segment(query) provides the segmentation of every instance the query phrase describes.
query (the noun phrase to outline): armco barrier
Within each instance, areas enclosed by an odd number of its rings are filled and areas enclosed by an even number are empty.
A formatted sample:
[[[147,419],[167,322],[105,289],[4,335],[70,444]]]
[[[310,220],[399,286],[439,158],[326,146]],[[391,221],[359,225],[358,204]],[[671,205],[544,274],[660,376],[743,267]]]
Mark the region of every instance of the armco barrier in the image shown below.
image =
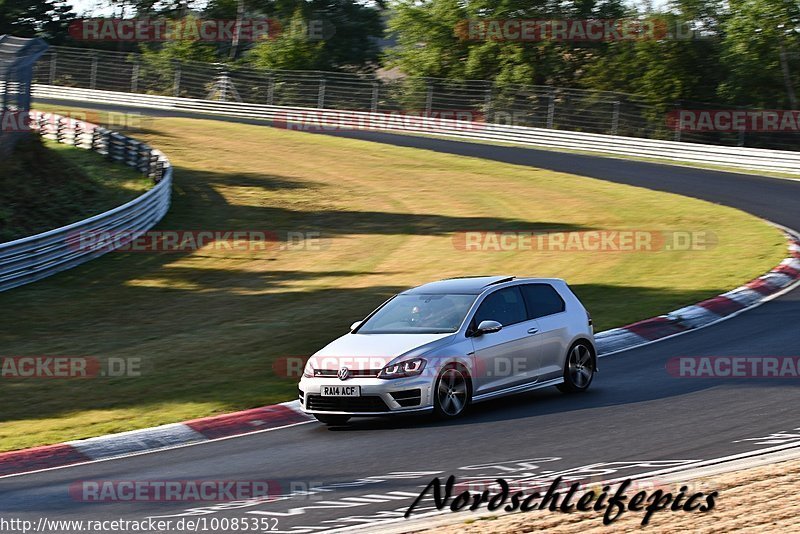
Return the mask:
[[[135,140],[92,124],[47,113],[33,112],[31,127],[45,137],[103,154],[111,160],[129,165],[148,175],[155,181],[155,185],[145,193],[121,206],[81,221],[39,234],[0,244],[0,292],[5,290],[41,279],[93,259],[113,249],[115,244],[99,247],[80,247],[75,244],[76,236],[84,232],[110,233],[123,230],[128,238],[133,238],[148,230],[163,218],[169,208],[171,196],[172,170],[168,160],[161,152]]]
[[[458,120],[420,117],[409,121],[387,120],[387,114],[366,112],[311,108],[284,107],[261,104],[170,97],[37,84],[32,87],[34,97],[133,107],[200,113],[252,119],[273,120],[298,124],[298,130],[310,121],[332,125],[332,128],[353,128],[453,136],[458,138],[511,143],[642,158],[648,158],[678,162],[719,165],[727,167],[795,174],[800,174],[800,152],[732,147],[626,137],[487,123],[470,123]]]

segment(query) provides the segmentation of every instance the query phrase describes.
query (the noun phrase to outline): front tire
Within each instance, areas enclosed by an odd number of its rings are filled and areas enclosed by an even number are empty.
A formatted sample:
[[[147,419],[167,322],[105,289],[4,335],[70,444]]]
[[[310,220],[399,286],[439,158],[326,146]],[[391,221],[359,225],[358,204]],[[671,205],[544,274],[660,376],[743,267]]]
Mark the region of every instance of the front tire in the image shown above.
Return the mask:
[[[456,365],[449,365],[441,372],[436,381],[433,393],[434,401],[434,413],[439,417],[445,419],[450,419],[458,417],[463,414],[471,400],[471,395],[469,377],[468,373],[462,366]]]
[[[315,418],[322,423],[329,426],[341,426],[346,424],[350,420],[350,416],[344,415],[318,414],[314,414]]]
[[[564,393],[577,393],[586,391],[591,384],[596,370],[596,364],[594,355],[592,350],[586,343],[578,342],[571,347],[566,359],[563,374],[564,382],[556,387]]]

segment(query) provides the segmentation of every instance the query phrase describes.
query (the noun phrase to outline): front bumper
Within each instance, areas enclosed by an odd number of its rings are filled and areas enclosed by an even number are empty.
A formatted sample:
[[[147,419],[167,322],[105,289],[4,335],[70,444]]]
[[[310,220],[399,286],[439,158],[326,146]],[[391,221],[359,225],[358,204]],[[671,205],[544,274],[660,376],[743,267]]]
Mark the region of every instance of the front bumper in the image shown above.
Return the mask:
[[[421,376],[388,380],[375,378],[352,378],[343,382],[336,377],[304,377],[299,383],[299,398],[303,411],[312,414],[348,415],[353,416],[374,416],[429,411],[433,409],[432,398],[432,382],[429,377]],[[322,385],[353,386],[360,386],[360,397],[321,397],[321,389]],[[419,401],[416,403],[416,390],[419,390]]]

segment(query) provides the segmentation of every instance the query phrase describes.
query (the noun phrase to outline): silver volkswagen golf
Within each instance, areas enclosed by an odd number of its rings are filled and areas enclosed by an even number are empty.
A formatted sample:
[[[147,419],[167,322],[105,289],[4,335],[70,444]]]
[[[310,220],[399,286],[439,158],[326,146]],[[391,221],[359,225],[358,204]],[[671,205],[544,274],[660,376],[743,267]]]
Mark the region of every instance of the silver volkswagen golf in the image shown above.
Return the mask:
[[[354,323],[349,333],[337,339],[313,355],[306,364],[299,386],[300,401],[304,410],[328,425],[344,425],[352,416],[372,416],[429,411],[445,418],[460,416],[470,404],[506,395],[554,386],[565,392],[581,392],[589,388],[597,369],[592,320],[585,308],[563,280],[548,278],[522,278],[493,276],[448,279],[423,285],[395,295],[361,321]]]

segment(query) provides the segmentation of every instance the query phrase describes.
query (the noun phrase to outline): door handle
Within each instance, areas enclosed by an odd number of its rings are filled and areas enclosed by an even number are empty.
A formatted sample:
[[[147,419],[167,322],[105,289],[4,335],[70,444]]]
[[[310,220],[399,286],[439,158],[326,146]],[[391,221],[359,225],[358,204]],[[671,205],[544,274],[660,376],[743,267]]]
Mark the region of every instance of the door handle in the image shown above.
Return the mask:
[[[534,327],[527,330],[528,335],[529,334],[535,334],[539,332],[539,329]]]

